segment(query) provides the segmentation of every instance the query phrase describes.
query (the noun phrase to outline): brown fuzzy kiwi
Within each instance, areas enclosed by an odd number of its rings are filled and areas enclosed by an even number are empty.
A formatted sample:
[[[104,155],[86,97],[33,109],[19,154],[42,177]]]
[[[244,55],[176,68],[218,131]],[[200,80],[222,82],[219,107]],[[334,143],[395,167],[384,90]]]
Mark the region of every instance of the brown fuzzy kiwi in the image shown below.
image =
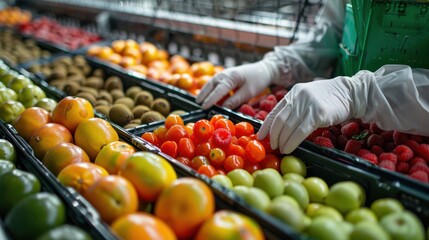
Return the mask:
[[[95,110],[101,113],[107,117],[108,117],[110,109],[110,106],[104,105],[98,105],[94,107]]]
[[[98,94],[98,90],[94,88],[84,86],[80,86],[78,93],[79,92],[87,92],[91,93],[97,100]]]
[[[82,67],[87,64],[85,57],[81,55],[77,55],[73,57],[74,66],[75,65],[79,67]]]
[[[82,69],[81,67],[83,73],[84,73],[85,76],[89,76],[91,74],[92,68],[92,67],[88,65],[84,65],[83,67],[82,65]]]
[[[98,98],[96,99],[100,100],[104,100],[108,101],[111,105],[113,102],[113,98],[110,93],[104,90],[100,90],[99,95],[98,93]]]
[[[133,114],[135,118],[139,118],[145,113],[151,110],[149,107],[142,105],[139,105],[135,106],[132,110]]]
[[[114,104],[120,103],[126,105],[130,110],[134,108],[135,105],[134,100],[128,97],[121,97],[117,99],[114,102]]]
[[[42,68],[41,72],[44,76],[49,77],[52,73],[51,69],[49,68]]]
[[[123,91],[124,90],[118,89],[114,89],[110,91],[111,96],[113,97],[113,101],[114,101],[119,98],[122,97],[126,96],[125,95]]]
[[[139,126],[141,124],[130,123],[126,125],[122,128],[129,129],[134,128]]]
[[[151,107],[152,110],[159,112],[163,115],[166,116],[170,113],[170,104],[166,99],[162,98],[157,98],[152,102],[150,107]]]
[[[143,90],[139,92],[134,95],[134,100],[136,104],[137,105],[141,105],[150,106],[154,99],[152,93]]]
[[[123,84],[120,78],[116,76],[109,76],[111,77],[107,78],[104,84],[104,88],[108,91],[110,91],[114,89],[118,89],[123,90]]]
[[[67,93],[67,95],[74,96],[79,92],[80,86],[77,82],[70,81],[66,81],[68,82],[63,86],[63,91]]]
[[[72,65],[73,61],[71,57],[69,56],[64,56],[59,58],[54,62],[59,63],[61,63],[68,66]]]
[[[186,111],[182,110],[179,109],[179,110],[172,111],[169,115],[175,114],[178,115],[182,115],[188,113]]]
[[[164,120],[165,118],[162,114],[156,111],[149,111],[145,113],[140,117],[141,123],[142,124],[147,124],[152,122]]]
[[[135,124],[136,124],[140,125],[141,123],[141,119],[139,118],[134,118],[134,119],[130,121],[130,123]]]
[[[92,76],[87,78],[83,85],[86,86],[91,87],[97,89],[99,89],[103,87],[104,83],[103,79],[99,77]]]
[[[113,105],[110,110],[108,116],[111,121],[121,126],[123,126],[127,124],[132,120],[134,119],[133,113],[131,111],[128,107],[123,104],[118,103],[118,104]]]
[[[67,80],[70,82],[75,82],[79,84],[80,85],[84,83],[82,82],[84,82],[86,78],[81,74],[73,74],[75,75],[68,76]]]
[[[102,99],[97,99],[95,105],[96,106],[104,105],[108,106],[112,105],[106,100]]]
[[[92,75],[96,77],[104,78],[104,71],[101,69],[94,69]]]
[[[135,94],[144,90],[139,86],[132,86],[128,88],[125,93],[127,97],[134,98]]]
[[[29,68],[29,71],[33,73],[37,73],[41,71],[41,66],[38,64],[33,64],[35,65],[31,65]]]
[[[76,95],[76,97],[80,97],[84,98],[89,101],[92,105],[93,106],[94,106],[96,102],[96,98],[89,92],[78,92]]]
[[[67,72],[66,68],[64,67],[57,67],[52,70],[52,74],[50,75],[50,79],[56,79],[60,78],[61,79],[66,78],[68,73]]]
[[[73,65],[71,66],[69,66],[67,70],[68,74],[68,76],[75,75],[80,75],[84,76],[84,74],[82,70],[80,68]]]
[[[64,87],[67,82],[65,79],[53,79],[55,80],[51,80],[49,83],[49,85],[56,87],[58,89],[63,90]]]

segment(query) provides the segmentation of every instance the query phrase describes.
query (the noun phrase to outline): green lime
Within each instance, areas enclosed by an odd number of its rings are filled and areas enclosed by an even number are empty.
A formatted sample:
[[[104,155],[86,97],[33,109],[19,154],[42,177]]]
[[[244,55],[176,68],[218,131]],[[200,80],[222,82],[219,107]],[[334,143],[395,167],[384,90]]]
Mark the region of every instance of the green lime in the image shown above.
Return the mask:
[[[14,78],[18,76],[19,75],[15,72],[10,72],[5,74],[0,77],[0,82],[1,82],[5,85],[7,86]]]
[[[0,119],[4,121],[6,123],[11,124],[25,109],[24,105],[21,103],[17,101],[12,100],[8,100],[0,105]]]
[[[0,104],[9,100],[15,100],[15,102],[18,98],[18,94],[10,88],[5,87],[0,89]]]
[[[49,112],[52,113],[53,110],[57,104],[57,103],[54,99],[46,97],[40,100],[33,106],[38,107],[39,107],[43,108]]]
[[[1,177],[1,176],[8,172],[13,171],[11,170],[15,169],[15,167],[14,163],[11,162],[11,161],[0,159],[0,179]]]
[[[40,192],[41,186],[39,181],[34,174],[17,169],[15,169],[2,175],[0,179],[0,187],[3,196],[0,199],[0,215],[3,216],[15,206],[19,201],[32,194]]]
[[[63,204],[57,196],[53,194],[45,192],[41,192],[29,196],[19,202],[7,215],[4,222],[5,225],[14,239],[35,239],[50,230],[64,224],[66,220],[65,212],[65,208]]]
[[[87,232],[75,226],[65,224],[50,230],[46,232],[36,239],[37,240],[88,240],[92,239]]]
[[[11,162],[15,163],[16,159],[16,151],[14,145],[9,141],[5,139],[0,139],[0,159],[6,160]]]
[[[20,91],[20,90],[29,85],[33,85],[33,82],[28,78],[22,75],[18,75],[18,76],[14,78],[14,79],[9,82],[7,86],[13,90],[17,93],[21,92]]]

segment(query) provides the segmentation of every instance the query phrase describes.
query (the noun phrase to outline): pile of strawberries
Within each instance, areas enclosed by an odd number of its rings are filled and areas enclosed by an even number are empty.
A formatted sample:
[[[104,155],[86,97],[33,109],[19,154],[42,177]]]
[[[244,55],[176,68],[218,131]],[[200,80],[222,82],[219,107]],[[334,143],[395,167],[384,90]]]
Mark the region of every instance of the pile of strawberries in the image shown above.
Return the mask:
[[[245,104],[241,105],[238,112],[248,115],[252,117],[263,121],[276,105],[286,94],[288,91],[281,87],[277,87],[272,90],[270,94],[266,94],[262,96],[257,97],[250,100]]]
[[[359,120],[355,119],[341,124],[324,128],[320,128],[313,132],[307,139],[319,145],[330,148],[336,148],[355,155],[367,160],[372,163],[386,169],[406,174],[413,178],[425,183],[429,182],[428,175],[429,177],[429,137],[403,133],[395,130],[391,131],[385,131],[379,128],[376,123],[363,123]]]

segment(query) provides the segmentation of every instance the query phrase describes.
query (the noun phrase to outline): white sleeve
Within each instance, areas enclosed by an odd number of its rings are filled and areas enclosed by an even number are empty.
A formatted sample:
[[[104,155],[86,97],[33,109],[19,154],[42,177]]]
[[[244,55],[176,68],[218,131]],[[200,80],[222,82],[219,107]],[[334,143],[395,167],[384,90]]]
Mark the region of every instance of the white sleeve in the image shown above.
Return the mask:
[[[310,34],[304,39],[299,39],[298,41],[286,46],[277,46],[270,52],[265,55],[264,60],[268,60],[272,68],[278,73],[273,82],[280,85],[289,86],[295,83],[311,81],[316,77],[320,77],[329,78],[338,59],[339,55],[339,44],[341,40],[342,34],[345,11],[346,0],[326,0],[316,25],[313,28]]]
[[[405,65],[385,65],[373,73],[366,71],[358,72],[355,76],[362,80],[369,79],[367,95],[361,96],[356,96],[355,98],[365,99],[366,106],[360,113],[356,113],[356,117],[361,118],[365,122],[376,122],[379,127],[385,130],[396,130],[412,134],[429,136],[429,69],[413,69]]]

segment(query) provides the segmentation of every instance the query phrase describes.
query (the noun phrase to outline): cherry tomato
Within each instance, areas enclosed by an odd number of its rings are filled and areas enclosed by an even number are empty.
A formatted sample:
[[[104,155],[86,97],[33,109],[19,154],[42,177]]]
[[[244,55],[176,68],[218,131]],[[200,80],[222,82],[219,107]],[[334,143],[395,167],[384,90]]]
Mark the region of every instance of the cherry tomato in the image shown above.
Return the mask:
[[[209,140],[212,136],[214,131],[214,127],[213,126],[208,120],[204,119],[200,120],[199,120],[194,124],[193,128],[193,132],[196,138],[197,139],[201,142],[205,142]]]
[[[258,164],[260,163],[254,163],[246,162],[243,168],[245,170],[251,174],[256,171],[262,169],[260,165]]]
[[[254,129],[253,125],[247,122],[240,122],[236,124],[235,123],[236,134],[235,134],[238,138],[242,136],[249,136],[253,134],[254,134]]]
[[[202,165],[210,165],[209,161],[206,157],[202,156],[194,156],[196,157],[192,158],[190,165],[191,168],[197,171]]]
[[[220,148],[214,148],[210,150],[209,156],[210,164],[211,164],[216,167],[224,166],[223,165],[223,163],[226,157],[225,152]]]
[[[141,138],[154,145],[158,147],[159,147],[159,143],[158,138],[154,133],[150,132],[146,132],[142,134]]]
[[[201,174],[205,175],[211,178],[212,177],[217,174],[217,172],[215,168],[213,166],[209,165],[203,165],[199,167],[197,171],[200,175]]]
[[[183,120],[179,115],[175,114],[169,114],[165,120],[165,124],[164,124],[167,129],[170,129],[172,126],[177,125],[184,125],[184,121]]]
[[[242,157],[235,155],[231,155],[227,157],[224,162],[224,169],[227,173],[235,169],[243,168],[244,166],[244,160]]]
[[[231,140],[231,144],[237,144],[238,142],[238,138],[236,136],[232,136]]]
[[[190,159],[185,157],[180,156],[175,159],[177,160],[183,164],[189,166],[190,166],[190,161],[191,163]]]
[[[195,156],[195,146],[193,142],[192,142],[190,138],[182,138],[179,140],[178,147],[178,155],[184,157],[191,159]]]
[[[213,116],[212,117],[210,120],[210,124],[211,122],[212,126],[215,126],[216,122],[220,119],[224,119],[225,118],[224,116],[220,114],[217,114]]]
[[[213,146],[211,143],[207,142],[206,143],[202,143],[197,145],[196,148],[196,155],[203,156],[207,158],[209,157],[210,150],[214,147]]]
[[[266,155],[265,150],[263,146],[259,141],[255,140],[251,140],[246,146],[245,151],[245,156],[246,160],[253,163],[257,163],[261,161],[265,158]]]
[[[175,125],[168,129],[168,130],[165,136],[166,140],[171,141],[173,141],[177,143],[179,142],[181,138],[185,138],[189,137],[189,135],[184,126],[180,125]]]
[[[165,127],[166,126],[161,126],[159,127],[152,132],[157,136],[159,145],[160,145],[166,140],[166,136],[167,130]]]
[[[219,175],[225,175],[225,172],[223,170],[219,169],[217,171],[218,176]]]
[[[178,147],[176,142],[172,141],[165,141],[161,146],[161,151],[174,158],[178,157],[177,156],[177,147]]]
[[[215,130],[220,128],[224,128],[228,130],[231,134],[233,136],[235,136],[236,132],[235,126],[233,122],[231,120],[223,118],[224,119],[220,119],[217,121],[216,122],[214,126],[215,128]]]
[[[228,146],[227,153],[228,157],[230,155],[237,155],[244,158],[245,156],[245,150],[242,146],[235,144],[231,144]]]
[[[278,171],[280,171],[280,160],[276,155],[269,153],[265,155],[265,158],[258,164],[260,165],[262,169],[268,168],[272,168]]]
[[[263,146],[265,150],[266,153],[272,153],[273,151],[272,147],[271,149],[269,134],[267,137],[261,140],[258,141],[263,145]]]
[[[251,141],[250,137],[246,136],[242,136],[238,138],[237,143],[239,145],[244,148],[245,148],[250,141]]]

